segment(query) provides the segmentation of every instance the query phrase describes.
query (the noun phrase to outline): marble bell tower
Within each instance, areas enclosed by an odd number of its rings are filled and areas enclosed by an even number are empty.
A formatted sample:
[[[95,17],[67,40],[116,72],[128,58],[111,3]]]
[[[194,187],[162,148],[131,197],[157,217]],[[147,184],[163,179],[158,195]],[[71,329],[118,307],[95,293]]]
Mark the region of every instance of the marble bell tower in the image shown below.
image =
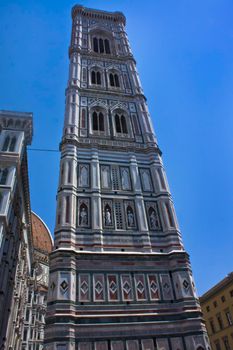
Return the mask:
[[[72,8],[72,31],[69,53],[70,64],[67,88],[63,137],[60,145],[61,155],[55,233],[55,246],[50,258],[50,275],[45,346],[48,350],[210,350],[208,339],[195,289],[188,255],[184,248],[155,133],[125,29],[126,19],[122,13],[100,11],[77,5]]]

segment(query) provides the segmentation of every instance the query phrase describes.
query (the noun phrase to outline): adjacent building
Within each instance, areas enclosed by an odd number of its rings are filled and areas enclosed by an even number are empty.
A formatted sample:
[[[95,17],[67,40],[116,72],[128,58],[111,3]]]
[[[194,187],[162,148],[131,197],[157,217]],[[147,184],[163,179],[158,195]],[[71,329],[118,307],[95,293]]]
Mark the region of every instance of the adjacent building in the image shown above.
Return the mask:
[[[27,159],[27,146],[31,144],[32,138],[32,114],[28,113],[5,111],[0,111],[0,349],[12,349],[16,350],[21,349],[24,325],[24,313],[28,291],[28,285],[32,277],[33,246],[32,245],[31,216],[29,190]]]
[[[51,252],[53,243],[50,232],[44,223],[36,214],[31,212],[27,158],[27,146],[31,144],[32,138],[32,113],[27,113],[7,111],[0,111],[0,350],[43,350],[44,329],[46,306],[47,302],[49,253]]]
[[[70,64],[67,88],[64,127],[61,145],[60,177],[57,196],[57,207],[54,249],[50,256],[50,275],[45,337],[45,348],[49,350],[210,350],[208,338],[195,288],[188,254],[184,249],[172,199],[147,104],[136,68],[136,62],[131,51],[125,28],[126,19],[122,13],[94,10],[77,5],[72,8],[72,32],[69,53]]]
[[[232,272],[226,276],[226,277],[213,287],[204,294],[200,299],[202,309],[204,317],[206,321],[206,325],[211,345],[213,350],[233,350],[233,272]]]
[[[45,317],[47,305],[48,279],[49,277],[49,254],[52,250],[53,244],[53,239],[47,226],[38,215],[32,212],[31,214],[32,232],[33,254],[33,277],[28,287],[28,293],[24,316],[24,330],[23,335],[22,350],[43,350],[44,335]]]

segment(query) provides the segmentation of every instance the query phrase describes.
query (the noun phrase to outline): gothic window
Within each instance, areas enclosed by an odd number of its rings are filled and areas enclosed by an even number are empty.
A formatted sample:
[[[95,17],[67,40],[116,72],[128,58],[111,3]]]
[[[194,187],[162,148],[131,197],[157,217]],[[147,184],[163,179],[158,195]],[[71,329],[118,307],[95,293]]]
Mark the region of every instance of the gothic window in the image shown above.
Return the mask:
[[[116,229],[123,229],[123,221],[122,206],[120,201],[117,201],[113,204],[115,204],[115,213],[116,225]]]
[[[116,132],[119,133],[127,134],[128,133],[126,121],[125,116],[123,115],[116,114],[115,116],[115,120]]]
[[[119,168],[115,166],[113,166],[112,169],[112,182],[113,190],[119,190],[120,186],[119,172]]]
[[[8,174],[8,172],[9,172],[7,168],[6,168],[2,170],[0,170],[0,183],[1,185],[5,185],[6,183],[7,178]]]
[[[137,117],[136,115],[132,115],[132,122],[135,134],[138,135],[140,135],[140,132],[138,122]]]
[[[98,53],[102,53],[109,54],[111,53],[109,40],[105,38],[106,39],[94,37],[93,40],[93,48],[94,52]]]
[[[110,73],[109,76],[110,86],[113,87],[120,87],[119,78],[119,77],[117,73]]]
[[[97,85],[101,85],[101,73],[98,71],[92,70],[91,73],[91,84]]]
[[[93,131],[104,131],[104,117],[102,112],[100,112],[94,111],[92,115],[92,125]]]

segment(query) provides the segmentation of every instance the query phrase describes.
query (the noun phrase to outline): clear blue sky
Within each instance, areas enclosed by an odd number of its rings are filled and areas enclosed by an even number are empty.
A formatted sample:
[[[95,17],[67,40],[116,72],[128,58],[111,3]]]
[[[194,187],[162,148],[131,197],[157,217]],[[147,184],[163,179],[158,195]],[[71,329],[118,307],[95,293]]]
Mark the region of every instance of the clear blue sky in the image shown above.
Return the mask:
[[[200,295],[233,269],[233,230],[233,117],[233,26],[232,22],[233,4],[232,0],[150,0],[126,0],[98,1],[90,0],[81,2],[85,6],[116,11],[123,11],[127,18],[127,30],[155,127],[163,157],[186,249],[190,253],[193,271]],[[68,47],[70,39],[71,25],[70,11],[75,2],[68,0],[64,1],[42,0],[0,0],[0,75],[1,79],[0,92],[0,109],[31,111],[34,115],[34,129],[33,148],[58,149],[62,131],[64,108],[64,94],[68,73]],[[58,178],[59,162],[59,153],[41,153],[29,151],[30,188],[32,209],[43,218],[53,232],[55,219],[55,201]]]

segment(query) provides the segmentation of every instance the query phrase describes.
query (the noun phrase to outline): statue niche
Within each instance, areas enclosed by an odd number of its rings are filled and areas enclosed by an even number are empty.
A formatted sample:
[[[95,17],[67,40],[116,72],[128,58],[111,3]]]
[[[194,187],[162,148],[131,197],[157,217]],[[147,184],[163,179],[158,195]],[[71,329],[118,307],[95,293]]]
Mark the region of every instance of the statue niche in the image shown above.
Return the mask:
[[[133,210],[129,205],[127,208],[127,217],[128,227],[135,227],[135,222]]]
[[[158,214],[156,210],[154,208],[150,207],[149,210],[148,215],[149,213],[149,221],[150,227],[152,230],[156,230],[160,229],[159,219]]]
[[[109,205],[106,205],[104,211],[104,220],[105,226],[112,226],[112,220],[111,209]]]
[[[79,216],[79,224],[81,227],[85,227],[88,226],[88,209],[86,205],[86,203],[85,205],[84,203],[80,205]]]
[[[88,170],[88,166],[86,165],[81,165],[79,169],[80,173],[79,178],[79,183],[80,187],[88,187],[89,185]]]

